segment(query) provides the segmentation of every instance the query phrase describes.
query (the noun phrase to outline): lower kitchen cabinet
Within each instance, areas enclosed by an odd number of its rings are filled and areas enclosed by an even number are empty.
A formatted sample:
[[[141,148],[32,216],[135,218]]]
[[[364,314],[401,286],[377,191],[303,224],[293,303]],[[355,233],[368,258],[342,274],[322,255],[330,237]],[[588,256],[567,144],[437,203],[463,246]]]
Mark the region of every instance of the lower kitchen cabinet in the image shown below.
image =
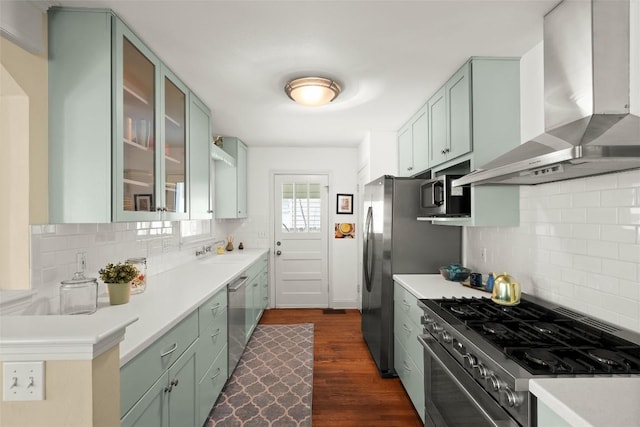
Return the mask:
[[[540,400],[541,399],[537,399],[537,425],[542,427],[542,426],[565,427],[569,427],[572,425],[564,419]]]
[[[394,367],[405,389],[418,413],[424,422],[425,416],[424,370],[423,363],[423,349],[417,338],[421,333],[420,318],[422,311],[417,304],[417,298],[399,284],[395,282],[394,287]]]
[[[199,399],[198,419],[202,423],[206,420],[219,395],[227,380],[228,362],[228,347],[225,345],[198,384],[199,394]]]
[[[123,426],[173,426],[186,427],[201,426],[206,419],[228,377],[227,366],[227,288],[225,287],[210,298],[197,309],[121,368],[121,410],[123,415],[121,422]]]
[[[121,420],[121,426],[126,427],[162,426],[195,427],[199,426],[203,423],[196,419],[197,413],[196,409],[198,390],[195,377],[196,343],[193,343],[180,357],[152,386]]]
[[[246,304],[245,321],[246,343],[249,340],[262,315],[263,311],[266,306],[265,301],[265,291],[264,280],[268,270],[268,257],[266,253],[257,261],[253,265],[247,269],[245,274],[248,278],[248,282],[246,290]]]

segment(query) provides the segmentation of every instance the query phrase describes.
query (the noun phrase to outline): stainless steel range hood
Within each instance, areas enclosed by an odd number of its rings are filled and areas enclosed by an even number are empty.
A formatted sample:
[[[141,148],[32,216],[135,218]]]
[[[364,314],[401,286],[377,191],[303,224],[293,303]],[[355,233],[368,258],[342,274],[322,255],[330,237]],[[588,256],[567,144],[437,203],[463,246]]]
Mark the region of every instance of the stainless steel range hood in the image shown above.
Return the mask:
[[[634,0],[599,0],[585,1],[565,0],[545,16],[544,31],[545,133],[521,145],[475,171],[453,182],[454,186],[470,184],[537,184],[613,172],[640,167],[640,102],[640,52],[640,2]]]

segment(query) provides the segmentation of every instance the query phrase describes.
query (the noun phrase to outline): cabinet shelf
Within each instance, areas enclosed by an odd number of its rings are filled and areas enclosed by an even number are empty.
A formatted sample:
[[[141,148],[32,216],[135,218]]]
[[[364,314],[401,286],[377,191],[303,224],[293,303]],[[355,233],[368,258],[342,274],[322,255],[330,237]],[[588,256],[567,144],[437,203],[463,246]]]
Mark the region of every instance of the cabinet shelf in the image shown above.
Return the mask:
[[[126,184],[128,184],[143,187],[149,187],[150,185],[150,184],[143,182],[124,178],[123,181]]]
[[[165,114],[165,119],[172,123],[173,124],[178,127],[182,127],[182,124],[175,119],[170,116]]]
[[[172,157],[165,155],[165,159],[169,161],[177,164],[181,164],[181,161]]]
[[[135,91],[131,88],[125,85],[123,85],[124,92],[128,93],[129,94],[141,102],[146,105],[149,105],[149,101]]]
[[[137,143],[137,142],[124,138],[123,140],[125,144],[132,146],[142,151],[148,151],[150,147],[146,147]]]

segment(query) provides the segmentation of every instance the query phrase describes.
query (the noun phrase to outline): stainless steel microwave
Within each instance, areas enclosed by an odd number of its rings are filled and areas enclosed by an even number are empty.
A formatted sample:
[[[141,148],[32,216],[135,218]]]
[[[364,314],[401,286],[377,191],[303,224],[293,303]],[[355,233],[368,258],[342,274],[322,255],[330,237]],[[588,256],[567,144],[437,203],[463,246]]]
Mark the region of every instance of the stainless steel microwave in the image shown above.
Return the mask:
[[[441,175],[422,183],[420,187],[420,216],[437,218],[444,217],[469,217],[471,213],[470,186],[460,187],[452,187],[450,182],[459,178],[463,175]]]

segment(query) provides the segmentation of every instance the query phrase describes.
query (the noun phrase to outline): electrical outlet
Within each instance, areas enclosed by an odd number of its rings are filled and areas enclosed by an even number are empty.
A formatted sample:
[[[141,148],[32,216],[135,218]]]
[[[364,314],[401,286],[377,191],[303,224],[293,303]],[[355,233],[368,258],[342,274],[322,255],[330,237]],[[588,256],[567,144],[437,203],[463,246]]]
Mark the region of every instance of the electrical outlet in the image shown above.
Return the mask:
[[[265,231],[259,231],[258,233],[258,237],[261,238],[267,238],[267,232]]]
[[[86,254],[83,252],[78,252],[76,255],[76,271],[79,272],[84,272],[86,269]]]
[[[487,263],[487,248],[482,248],[481,251],[481,258],[483,263]]]
[[[44,380],[44,361],[38,361],[34,362],[3,362],[3,401],[11,401],[44,400],[44,389],[45,385]]]

